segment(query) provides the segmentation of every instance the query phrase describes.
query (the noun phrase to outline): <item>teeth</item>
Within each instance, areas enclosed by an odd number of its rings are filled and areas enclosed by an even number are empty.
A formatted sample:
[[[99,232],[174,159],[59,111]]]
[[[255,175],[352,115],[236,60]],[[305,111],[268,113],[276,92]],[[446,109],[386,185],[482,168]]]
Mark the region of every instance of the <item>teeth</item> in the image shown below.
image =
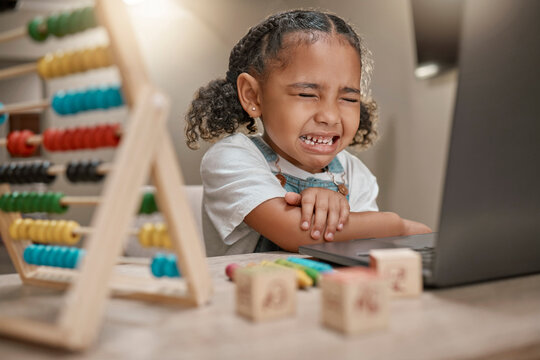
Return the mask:
[[[302,136],[299,138],[307,144],[312,145],[318,144],[331,145],[333,144],[333,139],[331,138],[315,137],[308,135],[306,136]]]

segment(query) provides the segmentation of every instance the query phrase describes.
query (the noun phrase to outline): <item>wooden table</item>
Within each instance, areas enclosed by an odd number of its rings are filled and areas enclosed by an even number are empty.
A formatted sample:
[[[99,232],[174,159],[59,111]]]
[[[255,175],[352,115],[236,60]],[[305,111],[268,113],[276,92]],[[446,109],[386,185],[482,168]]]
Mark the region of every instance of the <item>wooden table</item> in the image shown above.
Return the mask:
[[[386,330],[355,336],[345,336],[320,326],[320,291],[316,287],[306,291],[298,290],[298,307],[296,316],[264,323],[253,323],[235,314],[234,284],[228,281],[224,273],[225,266],[232,262],[243,264],[250,262],[289,256],[282,253],[267,253],[208,258],[214,282],[215,293],[210,304],[199,308],[179,308],[118,299],[112,299],[109,303],[97,342],[85,353],[73,353],[0,338],[0,359],[157,359],[326,359],[503,359],[540,358],[540,275],[536,275],[444,290],[426,291],[418,298],[392,301],[390,327]],[[23,314],[34,319],[52,319],[58,311],[61,297],[53,290],[22,286],[17,275],[1,275],[0,280],[0,313]]]

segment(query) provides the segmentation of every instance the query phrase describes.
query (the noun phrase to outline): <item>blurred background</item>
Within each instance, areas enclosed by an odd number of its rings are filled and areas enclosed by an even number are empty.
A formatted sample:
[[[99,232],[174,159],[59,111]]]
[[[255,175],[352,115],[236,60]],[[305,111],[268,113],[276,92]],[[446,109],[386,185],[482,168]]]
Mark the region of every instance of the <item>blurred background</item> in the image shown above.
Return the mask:
[[[144,61],[154,82],[171,97],[172,105],[168,125],[186,183],[192,185],[200,184],[199,163],[210,144],[203,144],[197,152],[186,148],[184,136],[184,116],[195,91],[211,80],[225,75],[230,50],[249,28],[276,11],[297,8],[312,8],[331,11],[351,22],[364,37],[374,56],[375,68],[372,80],[372,95],[380,107],[379,140],[374,147],[357,154],[377,177],[380,188],[378,203],[381,210],[398,212],[402,217],[418,220],[437,230],[444,171],[457,82],[458,43],[461,0],[286,0],[151,0],[125,0]],[[0,81],[0,102],[7,104],[49,98],[57,91],[120,81],[116,69],[108,68],[44,82],[35,74]],[[108,38],[102,29],[97,28],[59,40],[53,37],[41,44],[27,38],[0,44],[0,68],[35,61],[46,53],[62,49],[76,49],[106,43]],[[0,16],[0,32],[23,26],[35,16],[91,5],[92,1],[60,0],[2,1]],[[61,118],[50,109],[36,116],[42,131],[50,126],[64,127],[101,122],[123,122],[128,114],[124,108],[87,113]],[[114,153],[111,149],[97,152],[53,153],[42,152],[43,156],[56,163],[65,163],[75,156],[80,159],[95,157],[110,161]],[[51,189],[69,194],[93,195],[101,193],[100,185],[73,185],[59,177]],[[73,208],[65,215],[87,225],[92,214],[89,208]],[[0,151],[0,162],[10,161],[6,151]],[[0,137],[5,137],[7,131],[5,126],[0,129]]]

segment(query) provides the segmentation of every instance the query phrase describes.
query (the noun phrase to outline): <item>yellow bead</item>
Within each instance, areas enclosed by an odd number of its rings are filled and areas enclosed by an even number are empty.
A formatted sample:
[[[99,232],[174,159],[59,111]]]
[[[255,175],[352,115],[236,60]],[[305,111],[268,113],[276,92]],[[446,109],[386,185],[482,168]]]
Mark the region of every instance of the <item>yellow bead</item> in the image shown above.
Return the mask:
[[[34,222],[32,219],[26,218],[24,218],[22,224],[19,229],[19,237],[23,239],[28,239],[29,237],[29,230],[31,226],[32,226]]]
[[[63,243],[63,236],[64,228],[66,227],[67,221],[65,220],[59,220],[56,225],[53,229],[53,237],[57,243]]]
[[[47,79],[53,77],[51,72],[51,68],[50,64],[53,58],[52,54],[48,54],[41,58],[38,62],[38,72],[42,78]]]
[[[43,220],[37,220],[36,223],[36,229],[35,234],[36,236],[34,240],[41,243],[47,243],[46,239],[45,234],[46,236],[46,230],[47,222]]]
[[[19,234],[20,227],[22,223],[22,219],[20,218],[12,222],[9,227],[9,235],[10,235],[12,239],[20,239]]]
[[[52,221],[49,221],[46,228],[46,232],[45,236],[47,243],[56,243],[58,242],[54,235],[55,228],[57,227],[58,221],[54,220],[50,220]]]
[[[73,52],[70,57],[71,64],[70,65],[73,73],[77,73],[82,72],[85,70],[84,63],[84,58],[82,55],[83,51],[76,51],[78,52]]]
[[[112,58],[109,47],[98,47],[95,52],[96,58],[96,63],[97,67],[107,67],[112,65],[112,61],[111,60]]]
[[[152,246],[151,239],[151,235],[153,230],[153,226],[151,223],[147,223],[143,225],[143,226],[139,231],[138,237],[139,239],[139,243],[144,247],[148,247]]]
[[[62,242],[68,245],[74,245],[78,243],[81,237],[81,235],[80,234],[76,234],[72,231],[80,227],[78,223],[74,221],[68,221],[64,229],[62,238]]]
[[[73,53],[69,52],[71,53],[65,53],[60,57],[58,58],[59,66],[61,70],[63,76],[74,73],[73,58]]]
[[[84,70],[85,71],[92,69],[93,69],[93,64],[92,53],[93,51],[89,49],[85,49],[81,54],[81,56],[83,60]]]

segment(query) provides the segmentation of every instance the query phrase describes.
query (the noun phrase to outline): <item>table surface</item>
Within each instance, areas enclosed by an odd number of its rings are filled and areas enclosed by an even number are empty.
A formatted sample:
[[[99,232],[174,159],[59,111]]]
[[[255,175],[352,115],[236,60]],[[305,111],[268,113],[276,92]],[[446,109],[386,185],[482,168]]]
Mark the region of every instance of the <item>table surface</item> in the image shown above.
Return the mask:
[[[228,281],[224,273],[225,265],[234,262],[239,264],[290,256],[283,253],[266,253],[207,258],[214,284],[214,293],[210,304],[197,308],[181,308],[120,299],[110,299],[99,335],[94,345],[84,353],[72,353],[7,339],[0,337],[0,359],[7,359],[155,359],[223,359],[227,358],[284,359],[499,359],[540,358],[540,274],[448,289],[424,291],[420,297],[392,300],[390,311],[390,324],[388,329],[360,335],[346,336],[323,327],[320,322],[320,289],[298,290],[297,311],[296,316],[262,323],[254,323],[235,314],[234,283]],[[0,314],[21,315],[34,319],[45,319],[56,316],[60,307],[62,296],[56,291],[21,285],[18,275],[0,275]]]

